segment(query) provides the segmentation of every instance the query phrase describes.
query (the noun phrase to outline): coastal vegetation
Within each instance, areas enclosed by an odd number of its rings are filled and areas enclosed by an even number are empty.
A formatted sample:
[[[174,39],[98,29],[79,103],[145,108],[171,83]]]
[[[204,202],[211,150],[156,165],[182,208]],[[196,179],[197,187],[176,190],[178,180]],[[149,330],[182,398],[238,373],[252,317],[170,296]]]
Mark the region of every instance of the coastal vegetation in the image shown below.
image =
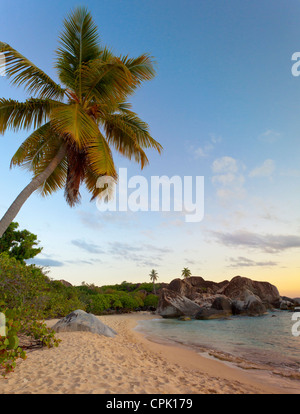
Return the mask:
[[[98,287],[93,284],[88,285],[84,283],[80,286],[75,287],[78,293],[79,299],[84,303],[86,311],[96,314],[96,315],[114,312],[126,312],[140,310],[154,310],[158,304],[158,295],[152,294],[152,283],[133,283],[123,282],[120,284]]]
[[[0,312],[5,315],[6,321],[5,336],[0,336],[0,366],[4,375],[14,369],[16,358],[26,358],[26,349],[39,346],[57,346],[59,342],[52,330],[48,329],[44,321],[49,318],[59,318],[65,316],[76,309],[81,309],[96,315],[129,312],[139,310],[154,310],[158,303],[158,296],[152,293],[152,283],[132,283],[124,282],[120,284],[98,287],[94,285],[84,283],[80,286],[66,286],[63,282],[51,280],[44,269],[36,266],[22,263],[14,257],[5,252],[0,255]]]
[[[14,257],[20,262],[25,264],[25,261],[34,257],[42,251],[42,247],[38,247],[37,236],[33,234],[27,230],[18,230],[19,224],[15,222],[12,222],[7,229],[3,235],[0,239],[0,254],[6,252],[7,252],[10,257]]]
[[[92,284],[87,284],[83,282],[81,286],[73,286],[68,283],[52,280],[48,276],[46,270],[33,264],[26,264],[24,259],[29,257],[25,249],[18,249],[16,232],[17,222],[9,227],[7,231],[0,240],[3,251],[0,255],[0,313],[5,316],[5,335],[0,336],[0,371],[4,375],[13,370],[16,364],[16,360],[20,358],[26,359],[26,349],[45,346],[49,347],[58,346],[59,342],[53,331],[46,326],[45,319],[62,317],[77,309],[81,309],[97,315],[112,313],[117,313],[141,310],[154,310],[158,304],[158,295],[153,295],[153,283],[130,283],[125,281],[120,284],[110,285],[99,287]],[[37,236],[24,229],[20,234],[27,236],[29,241],[27,245],[28,251],[36,244]],[[43,248],[33,249],[31,255],[34,255]],[[23,250],[23,255],[19,254]],[[157,285],[158,290],[161,285]]]

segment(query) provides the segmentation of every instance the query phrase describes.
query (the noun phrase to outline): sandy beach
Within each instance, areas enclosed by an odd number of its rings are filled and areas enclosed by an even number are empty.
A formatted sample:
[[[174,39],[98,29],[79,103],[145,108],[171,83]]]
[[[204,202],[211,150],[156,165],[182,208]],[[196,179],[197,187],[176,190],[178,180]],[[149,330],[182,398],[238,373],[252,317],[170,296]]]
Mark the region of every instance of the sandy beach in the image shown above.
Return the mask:
[[[62,340],[58,348],[42,349],[28,352],[27,361],[19,361],[14,372],[8,375],[6,379],[0,379],[0,394],[22,393],[45,394],[51,393],[80,394],[212,394],[295,393],[300,393],[299,381],[282,378],[266,371],[246,370],[234,367],[220,361],[204,357],[193,350],[168,344],[158,343],[148,339],[142,334],[134,329],[140,320],[153,318],[153,315],[142,312],[122,315],[98,316],[104,323],[117,331],[118,335],[114,339],[86,332],[59,333],[58,337]],[[53,326],[56,320],[47,321],[48,326]]]

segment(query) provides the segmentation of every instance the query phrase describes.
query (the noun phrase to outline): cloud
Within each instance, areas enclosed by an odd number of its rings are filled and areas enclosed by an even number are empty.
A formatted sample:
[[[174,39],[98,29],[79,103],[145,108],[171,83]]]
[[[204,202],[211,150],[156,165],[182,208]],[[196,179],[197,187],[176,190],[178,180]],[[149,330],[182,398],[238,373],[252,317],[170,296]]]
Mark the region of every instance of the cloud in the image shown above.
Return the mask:
[[[104,227],[104,223],[100,221],[96,214],[91,213],[84,211],[78,211],[77,213],[79,216],[79,218],[82,223],[86,227],[94,230],[98,230],[103,228]]]
[[[110,242],[109,245],[110,247],[108,251],[109,254],[116,257],[120,260],[128,260],[134,262],[139,266],[148,266],[157,267],[163,259],[165,254],[173,252],[167,247],[163,247],[155,246],[150,244],[132,245],[126,243],[115,241],[117,242]]]
[[[215,145],[221,142],[222,141],[222,137],[221,136],[217,136],[214,134],[210,134],[211,142]]]
[[[217,136],[214,134],[210,134],[210,139],[206,142],[204,146],[200,146],[196,148],[193,147],[191,148],[196,159],[208,157],[215,147],[216,145],[222,141],[222,137],[221,136]]]
[[[127,227],[131,225],[133,220],[136,221],[138,217],[134,213],[129,211],[127,212],[121,212],[117,211],[113,212],[108,211],[104,212],[98,212],[92,213],[84,211],[78,211],[77,213],[79,216],[80,220],[85,227],[95,230],[104,229],[105,225],[109,225],[114,224],[119,226],[117,227]]]
[[[198,265],[202,264],[202,262],[198,260],[188,259],[190,258],[185,258],[184,260],[184,264],[191,265]]]
[[[60,261],[52,259],[46,258],[34,258],[26,261],[27,264],[34,264],[39,266],[48,267],[60,267],[64,266],[64,263]]]
[[[110,252],[115,253],[121,253],[119,254],[127,253],[133,251],[139,251],[143,248],[140,246],[130,245],[126,243],[116,241],[114,242],[110,242],[109,244],[111,247]]]
[[[243,185],[244,181],[245,181],[243,176],[241,175],[237,175],[230,172],[229,172],[225,174],[216,175],[212,177],[212,180],[213,184],[220,184],[223,186],[227,186],[239,184],[239,185]]]
[[[289,249],[294,248],[300,248],[300,236],[292,235],[280,235],[264,234],[264,235],[246,231],[241,230],[234,233],[224,233],[213,231],[211,233],[218,241],[227,246],[234,246],[243,247],[260,250],[269,253],[275,253]]]
[[[143,247],[149,251],[163,253],[171,253],[173,250],[169,248],[165,247],[164,248],[156,246],[149,244],[143,244]]]
[[[230,267],[253,267],[260,266],[265,267],[276,266],[277,264],[277,262],[271,261],[254,261],[250,259],[243,257],[240,257],[236,258],[231,258],[229,259],[231,263],[229,266]]]
[[[226,172],[235,173],[238,171],[238,167],[237,162],[234,158],[228,156],[224,156],[222,157],[217,159],[213,162],[212,169],[213,173],[222,173]]]
[[[89,259],[85,260],[83,259],[67,260],[66,263],[71,264],[82,265],[86,265],[86,264],[90,265],[94,265],[96,263],[102,263],[102,260],[92,258],[94,259]]]
[[[260,134],[258,138],[259,138],[260,141],[268,143],[272,143],[277,142],[281,135],[280,133],[270,129],[269,129],[264,132],[265,133]]]
[[[202,148],[204,147],[199,147],[194,150],[194,155],[196,159],[201,158],[207,157],[208,155],[208,148],[206,147]]]
[[[275,170],[275,163],[273,160],[269,159],[268,159],[264,161],[262,165],[255,168],[249,173],[249,177],[271,177],[273,174]]]
[[[90,253],[97,254],[103,254],[104,252],[99,246],[93,243],[89,243],[84,241],[85,240],[71,240],[71,243],[76,246]]]
[[[217,195],[222,201],[230,200],[234,198],[240,199],[244,197],[246,192],[244,186],[245,179],[241,171],[242,167],[238,161],[233,158],[228,156],[224,156],[215,160],[212,165],[212,170],[214,174],[211,179],[213,184],[217,187]]]

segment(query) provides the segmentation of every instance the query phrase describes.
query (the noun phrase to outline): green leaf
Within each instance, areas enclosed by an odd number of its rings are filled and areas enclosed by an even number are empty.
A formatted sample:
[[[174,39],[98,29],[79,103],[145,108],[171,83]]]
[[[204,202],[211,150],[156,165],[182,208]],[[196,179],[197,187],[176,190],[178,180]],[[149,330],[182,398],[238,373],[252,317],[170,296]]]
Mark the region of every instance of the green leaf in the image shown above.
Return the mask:
[[[24,102],[21,102],[11,99],[0,98],[0,133],[3,134],[9,128],[15,131],[22,129],[38,128],[40,126],[48,120],[52,108],[60,104],[56,101],[30,98]]]
[[[57,56],[56,68],[58,69],[60,79],[66,86],[74,91],[81,101],[82,72],[81,72],[85,62],[95,59],[100,54],[100,49],[98,45],[99,39],[97,27],[93,21],[91,14],[87,10],[86,8],[78,7],[64,20],[64,26],[62,34],[60,36],[60,46],[56,52]]]
[[[58,107],[53,110],[51,114],[51,125],[56,132],[63,135],[68,136],[76,145],[77,143],[78,148],[82,148],[89,143],[89,140],[93,139],[99,134],[99,130],[97,124],[93,120],[83,109],[78,103],[73,103],[68,105],[62,104]]]
[[[89,160],[89,165],[92,170],[99,176],[106,175],[110,176],[115,179],[117,178],[117,174],[113,160],[111,151],[108,144],[102,134],[99,132],[97,137],[95,139],[91,140],[88,146],[87,151],[88,156]]]
[[[9,337],[9,343],[8,348],[11,349],[16,349],[18,347],[19,343],[19,338],[15,335],[11,337]]]
[[[46,74],[21,54],[6,43],[0,42],[0,53],[3,53],[5,58],[5,72],[7,77],[11,79],[12,84],[19,86],[23,85],[25,89],[30,95],[33,94],[41,98],[63,98],[65,91],[61,86],[57,84]]]

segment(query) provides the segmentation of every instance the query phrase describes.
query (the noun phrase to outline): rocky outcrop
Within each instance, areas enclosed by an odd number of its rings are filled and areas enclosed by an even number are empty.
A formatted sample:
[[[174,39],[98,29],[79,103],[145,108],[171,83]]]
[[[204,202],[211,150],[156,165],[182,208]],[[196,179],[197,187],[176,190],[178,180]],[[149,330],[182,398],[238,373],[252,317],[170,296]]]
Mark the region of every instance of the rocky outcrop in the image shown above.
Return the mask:
[[[275,304],[275,307],[281,310],[287,310],[292,311],[300,305],[300,301],[299,300],[284,296],[280,296],[280,297]]]
[[[285,297],[281,297],[280,301],[279,302],[279,306],[278,306],[280,310],[293,310],[296,305],[297,307],[297,301],[296,303],[293,299]]]
[[[270,304],[276,303],[280,297],[280,295],[277,288],[273,285],[268,282],[253,281],[251,279],[239,276],[235,276],[223,289],[223,294],[227,297],[237,300],[245,300],[245,295],[248,296],[250,292],[261,299],[261,301]]]
[[[206,281],[201,277],[192,277],[185,279],[173,279],[167,287],[161,290],[157,313],[164,317],[190,316],[199,319],[210,319],[220,317],[226,317],[230,315],[242,315],[257,316],[266,313],[267,309],[275,307],[280,308],[280,304],[282,300],[276,287],[268,282],[264,282],[254,281],[248,278],[237,276],[229,281],[218,282]]]
[[[193,300],[200,296],[206,297],[207,296],[211,296],[218,293],[223,287],[230,282],[226,281],[219,283],[210,281],[206,281],[201,277],[190,277],[185,279],[180,279],[178,278],[171,281],[167,288],[167,289],[172,290],[182,295],[187,297],[192,300]]]
[[[52,329],[56,332],[86,331],[109,337],[113,337],[117,334],[114,330],[103,323],[98,319],[95,315],[87,313],[82,310],[75,310],[60,320],[54,325]]]
[[[70,282],[63,280],[59,280],[59,282],[61,282],[64,286],[68,287],[72,287],[72,284]]]
[[[241,289],[240,295],[235,295],[234,298],[235,299],[227,298],[227,301],[231,301],[231,310],[233,315],[239,315],[258,316],[266,313],[268,306],[266,302],[264,304],[261,299],[261,298],[254,294],[250,290],[246,289]]]
[[[183,316],[194,316],[200,309],[199,305],[194,302],[181,294],[169,289],[164,288],[161,292],[160,297],[159,303],[156,312],[160,315],[167,318]]]
[[[203,308],[195,315],[195,319],[202,320],[218,319],[223,318],[229,317],[232,314],[231,311],[219,310],[212,308]]]
[[[213,302],[211,307],[214,309],[219,310],[230,312],[232,311],[232,301],[228,298],[222,295],[215,298]]]

